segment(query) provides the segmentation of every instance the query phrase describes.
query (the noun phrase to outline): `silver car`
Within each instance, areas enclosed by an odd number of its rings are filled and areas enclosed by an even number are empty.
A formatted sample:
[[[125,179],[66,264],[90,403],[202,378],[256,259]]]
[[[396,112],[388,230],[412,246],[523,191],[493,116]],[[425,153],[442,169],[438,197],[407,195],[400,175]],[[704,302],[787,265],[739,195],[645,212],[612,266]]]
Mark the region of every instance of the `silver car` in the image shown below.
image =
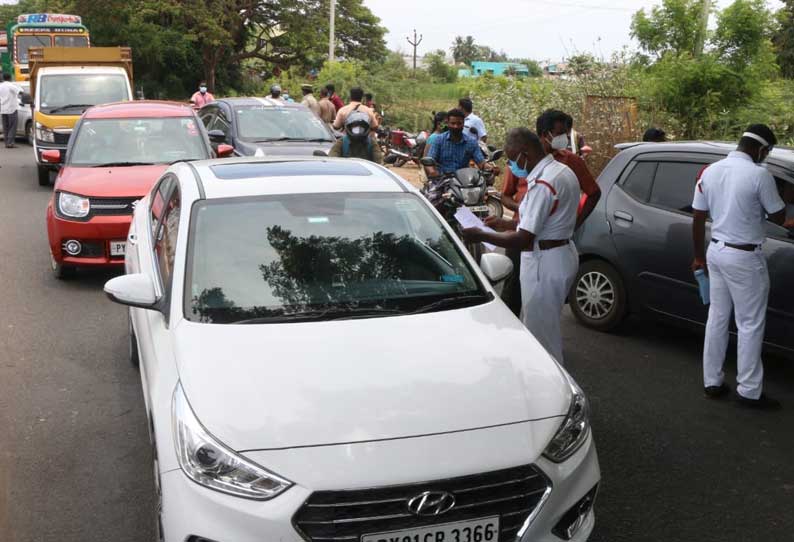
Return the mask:
[[[33,126],[32,101],[30,93],[30,82],[18,82],[17,84],[23,89],[23,93],[20,95],[16,135],[16,139],[24,139],[28,144],[33,145]]]

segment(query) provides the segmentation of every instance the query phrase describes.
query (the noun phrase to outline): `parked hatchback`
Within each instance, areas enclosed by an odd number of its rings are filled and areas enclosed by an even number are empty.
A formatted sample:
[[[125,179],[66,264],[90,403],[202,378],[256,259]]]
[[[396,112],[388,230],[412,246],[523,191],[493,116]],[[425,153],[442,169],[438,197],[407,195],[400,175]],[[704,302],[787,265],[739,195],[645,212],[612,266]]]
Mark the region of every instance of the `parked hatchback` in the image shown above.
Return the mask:
[[[78,267],[121,267],[124,261],[129,225],[136,202],[143,197],[166,168],[176,162],[211,158],[213,153],[206,134],[192,109],[185,105],[175,103],[138,101],[96,106],[86,111],[72,133],[64,164],[57,176],[53,194],[47,209],[47,225],[53,274],[58,278],[70,277]],[[60,160],[60,150],[43,151],[43,159],[57,164]],[[228,155],[232,150],[225,146],[219,153]]]
[[[694,142],[690,143],[659,143],[622,145],[622,150],[607,166],[598,180],[604,196],[575,239],[581,258],[580,269],[570,297],[573,312],[579,321],[590,327],[607,331],[614,329],[629,312],[656,314],[701,326],[705,325],[708,309],[702,305],[690,266],[693,259],[692,224],[692,202],[697,175],[704,167],[723,158],[735,148],[735,144]],[[767,222],[767,238],[763,250],[768,261],[771,283],[765,340],[768,344],[794,353],[794,289],[790,286],[794,271],[794,232]],[[765,166],[774,175],[782,196],[785,185],[794,183],[794,151],[776,148],[770,155]]]
[[[512,267],[505,255],[485,254],[478,267],[451,230],[418,191],[379,166],[361,160],[203,161],[172,166],[137,207],[129,237],[138,239],[126,256],[126,275],[112,279],[104,287],[111,299],[130,306],[132,362],[139,364],[154,451],[160,534],[166,542],[206,540],[245,542],[376,541],[391,540],[469,542],[586,540],[594,525],[593,504],[600,476],[584,393],[495,295],[491,282],[505,279]]]
[[[265,98],[224,98],[213,102],[203,107],[199,112],[199,116],[211,136],[213,143],[225,143],[233,146],[237,156],[303,155],[312,156],[316,150],[327,154],[337,138],[327,125],[308,108],[300,104]]]

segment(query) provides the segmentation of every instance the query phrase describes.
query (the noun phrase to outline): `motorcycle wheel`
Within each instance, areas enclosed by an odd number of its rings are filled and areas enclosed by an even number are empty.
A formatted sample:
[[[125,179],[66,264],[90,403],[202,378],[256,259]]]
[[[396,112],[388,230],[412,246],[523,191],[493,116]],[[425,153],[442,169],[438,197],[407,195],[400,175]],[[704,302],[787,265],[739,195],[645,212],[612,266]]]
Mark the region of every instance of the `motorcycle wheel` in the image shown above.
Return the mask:
[[[405,165],[407,161],[406,159],[399,157],[395,160],[394,165],[396,167],[401,167]]]
[[[503,205],[499,199],[494,196],[488,196],[486,200],[486,204],[489,208],[488,215],[499,218],[503,217],[504,211]]]

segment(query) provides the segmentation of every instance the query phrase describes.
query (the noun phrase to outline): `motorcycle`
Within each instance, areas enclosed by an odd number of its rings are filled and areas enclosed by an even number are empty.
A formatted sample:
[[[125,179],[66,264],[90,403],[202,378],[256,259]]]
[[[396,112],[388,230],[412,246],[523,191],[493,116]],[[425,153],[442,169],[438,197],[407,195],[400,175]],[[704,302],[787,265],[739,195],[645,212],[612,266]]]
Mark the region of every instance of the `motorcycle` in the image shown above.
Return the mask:
[[[475,215],[482,220],[489,216],[501,217],[503,213],[503,207],[498,193],[493,188],[495,176],[492,171],[483,171],[477,168],[461,168],[454,172],[431,178],[425,184],[420,191],[452,227],[459,233],[460,229],[459,223],[455,218],[455,214],[460,207],[466,207]],[[478,259],[481,254],[481,243],[466,244],[470,252]],[[437,161],[430,157],[425,157],[420,160],[421,165],[428,167],[438,167]],[[503,151],[495,150],[488,158],[488,162],[492,164],[503,156]]]
[[[427,131],[422,131],[418,134],[413,134],[399,129],[397,130],[390,130],[388,134],[388,151],[384,160],[385,163],[392,164],[396,167],[400,167],[409,162],[413,162],[419,165],[424,152],[425,147],[429,134]]]

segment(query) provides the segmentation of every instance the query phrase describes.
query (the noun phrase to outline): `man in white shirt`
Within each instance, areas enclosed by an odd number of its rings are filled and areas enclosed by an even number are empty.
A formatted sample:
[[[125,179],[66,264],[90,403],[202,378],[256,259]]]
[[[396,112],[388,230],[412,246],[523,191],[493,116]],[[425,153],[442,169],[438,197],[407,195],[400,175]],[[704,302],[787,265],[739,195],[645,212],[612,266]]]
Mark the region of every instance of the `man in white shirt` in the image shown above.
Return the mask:
[[[19,96],[23,91],[19,86],[11,82],[11,73],[3,73],[3,81],[0,85],[0,115],[2,118],[2,130],[4,138],[5,148],[11,148],[15,147],[15,141],[17,122],[19,103]]]
[[[527,128],[515,128],[508,133],[505,149],[511,171],[518,178],[527,178],[528,190],[519,207],[520,219],[516,230],[499,233],[486,232],[477,228],[463,229],[463,237],[469,241],[484,241],[502,247],[521,251],[520,279],[522,304],[521,317],[525,325],[542,345],[562,364],[563,358],[560,319],[565,300],[578,270],[578,255],[571,238],[575,229],[580,191],[577,178],[573,171],[547,154],[539,138]]]
[[[476,140],[480,141],[487,142],[487,132],[484,123],[481,118],[473,113],[473,101],[469,98],[461,98],[459,101],[459,107],[465,112],[466,116],[464,120],[464,133],[472,135]]]
[[[750,126],[743,134],[736,151],[729,153],[728,157],[705,168],[697,180],[693,203],[694,270],[703,269],[708,272],[710,285],[710,305],[706,331],[703,362],[705,395],[709,398],[725,397],[730,391],[724,382],[723,368],[729,339],[729,326],[732,308],[738,332],[737,383],[736,391],[741,405],[771,410],[780,408],[780,403],[762,392],[763,368],[761,357],[770,284],[767,264],[761,247],[766,237],[765,219],[781,226],[785,221],[785,204],[778,193],[774,177],[760,165],[778,141],[769,127],[759,124]],[[711,238],[707,252],[705,246],[705,226],[708,215],[712,217]]]

